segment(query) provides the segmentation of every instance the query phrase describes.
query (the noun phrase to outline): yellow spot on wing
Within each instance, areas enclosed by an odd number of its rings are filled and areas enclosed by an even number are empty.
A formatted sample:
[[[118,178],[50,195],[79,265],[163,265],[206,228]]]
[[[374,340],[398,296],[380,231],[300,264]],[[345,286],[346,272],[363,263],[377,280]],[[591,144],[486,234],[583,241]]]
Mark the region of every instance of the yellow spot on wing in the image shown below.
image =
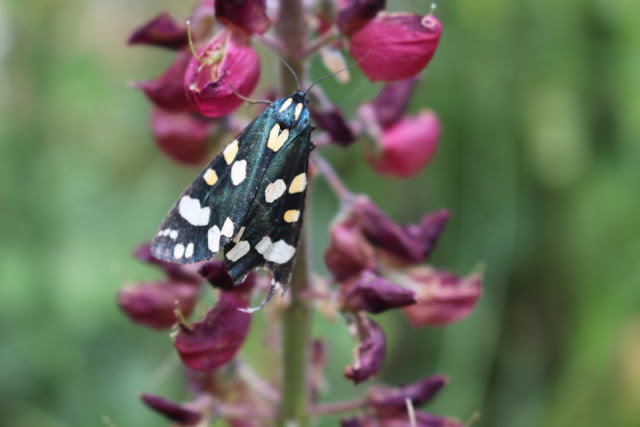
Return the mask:
[[[238,140],[234,140],[229,144],[226,147],[223,152],[223,155],[227,164],[229,165],[234,161],[235,157],[238,152]]]
[[[288,98],[282,105],[279,110],[279,112],[283,112],[285,110],[290,106],[293,101],[292,98]]]
[[[292,194],[303,192],[306,187],[307,182],[307,178],[305,173],[300,173],[302,174],[297,175],[292,181],[289,188],[289,193]]]
[[[272,149],[274,151],[278,151],[274,148],[280,132],[280,127],[278,123],[276,123],[272,128],[269,134],[268,140],[267,143],[268,148]]]
[[[304,107],[302,103],[298,103],[296,106],[294,114],[294,120],[298,120],[303,108]]]
[[[284,218],[285,222],[292,223],[298,221],[298,220],[300,216],[300,211],[298,210],[287,210],[284,215]]]
[[[210,168],[204,173],[203,178],[208,185],[212,186],[218,181],[218,177],[216,171]]]

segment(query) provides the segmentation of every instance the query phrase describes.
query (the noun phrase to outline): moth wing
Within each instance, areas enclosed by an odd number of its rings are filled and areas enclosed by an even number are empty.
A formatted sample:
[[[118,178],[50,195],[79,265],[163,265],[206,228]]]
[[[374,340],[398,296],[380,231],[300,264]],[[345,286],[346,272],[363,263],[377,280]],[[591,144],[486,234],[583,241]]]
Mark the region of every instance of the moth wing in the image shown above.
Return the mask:
[[[254,201],[250,208],[242,229],[236,238],[225,246],[225,262],[232,278],[237,284],[253,269],[262,267],[272,272],[274,281],[285,287],[289,284],[295,261],[301,230],[305,206],[309,156],[311,149],[310,130],[308,126],[288,142],[271,160],[265,172]]]
[[[259,187],[273,152],[267,148],[266,137],[276,120],[276,106],[273,104],[246,127],[240,135],[225,147],[191,183],[183,192],[164,218],[151,244],[152,253],[155,258],[177,263],[192,263],[209,259],[236,235],[244,219]]]

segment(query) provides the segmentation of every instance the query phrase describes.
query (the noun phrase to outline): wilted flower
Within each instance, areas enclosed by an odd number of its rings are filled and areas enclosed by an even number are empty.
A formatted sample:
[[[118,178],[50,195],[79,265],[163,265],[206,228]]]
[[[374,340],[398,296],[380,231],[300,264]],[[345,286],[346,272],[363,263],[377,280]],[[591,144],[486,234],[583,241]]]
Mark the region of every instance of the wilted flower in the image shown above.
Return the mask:
[[[343,146],[349,145],[356,140],[356,136],[340,111],[336,109],[332,109],[327,111],[321,111],[312,107],[310,107],[311,116],[319,128],[325,130],[330,136],[333,142]]]
[[[241,284],[235,285],[233,280],[228,271],[225,262],[222,260],[212,260],[205,263],[200,267],[199,272],[212,286],[227,292],[233,292],[239,294],[247,294],[252,291],[256,283],[256,273],[252,271],[246,277]]]
[[[391,309],[410,305],[416,302],[416,296],[413,290],[407,289],[390,282],[368,271],[364,271],[358,276],[342,284],[340,288],[339,303],[342,310],[347,311],[366,311],[373,314],[382,312]]]
[[[419,266],[408,269],[405,273],[406,283],[416,292],[418,303],[403,309],[408,318],[414,326],[442,326],[462,319],[470,313],[482,292],[481,280],[482,276],[477,273],[464,277],[459,277],[452,273],[438,270],[425,266]]]
[[[249,330],[251,315],[238,309],[247,307],[247,302],[243,297],[234,293],[223,292],[214,308],[209,311],[204,320],[188,325],[181,325],[178,333],[175,338],[174,345],[184,364],[194,370],[203,371],[214,370],[228,362],[234,357],[246,339]]]
[[[354,351],[354,361],[352,365],[345,367],[344,376],[354,382],[354,384],[358,384],[378,374],[382,366],[385,357],[386,349],[386,340],[383,332],[381,328],[377,323],[363,315],[356,315],[356,325],[360,343]]]
[[[413,77],[424,69],[435,53],[441,35],[442,27],[438,19],[431,15],[421,16],[408,13],[388,13],[382,12],[353,34],[349,43],[349,51],[353,58],[357,60],[359,66],[370,81],[391,81]]]
[[[160,14],[133,32],[128,39],[128,45],[141,44],[163,47],[171,49],[179,49],[186,45],[188,41],[187,29],[185,25],[179,24],[167,13],[165,12]]]
[[[415,76],[409,78],[387,83],[382,88],[374,100],[362,106],[361,108],[372,108],[376,120],[381,128],[386,128],[397,122],[405,113],[416,84],[418,80]]]
[[[134,87],[142,90],[148,98],[157,106],[165,110],[175,112],[192,112],[193,108],[186,95],[184,85],[184,76],[192,56],[191,52],[187,50],[183,50],[177,54],[171,66],[160,76],[155,79],[145,82],[139,82],[133,83]]]
[[[199,292],[199,287],[193,283],[185,282],[166,281],[156,283],[140,284],[122,288],[118,294],[118,304],[123,312],[134,322],[156,329],[168,329],[177,323],[176,310],[178,310],[186,317],[190,316],[196,303]]]
[[[171,420],[184,425],[195,425],[202,419],[202,415],[200,412],[185,405],[176,403],[161,397],[143,393],[140,396],[141,400],[149,407]]]
[[[215,0],[215,15],[221,22],[228,26],[232,26],[235,28],[250,34],[264,34],[269,28],[271,23],[266,14],[266,0]]]
[[[349,36],[364,26],[381,11],[386,7],[386,0],[341,0],[342,6],[339,10],[336,20],[336,24],[341,33]]]
[[[191,165],[197,165],[202,163],[208,158],[207,141],[215,126],[210,120],[196,114],[187,112],[178,113],[165,111],[159,108],[153,108],[151,116],[151,131],[160,150],[179,163]]]
[[[398,414],[406,414],[406,400],[409,399],[414,407],[418,407],[427,402],[446,385],[448,379],[441,375],[432,375],[413,383],[399,388],[384,386],[374,386],[369,389],[367,396],[367,403],[377,415],[383,417]]]
[[[435,154],[438,144],[440,132],[440,124],[437,116],[432,110],[424,110],[416,116],[403,118],[384,130],[379,143],[380,153],[368,153],[367,160],[378,173],[403,178],[409,177],[416,174],[431,161]]]
[[[208,117],[219,117],[227,115],[242,105],[243,99],[237,95],[248,97],[256,87],[260,73],[260,64],[258,56],[248,43],[246,38],[223,28],[199,53],[199,57],[193,57],[190,61],[185,74],[184,84],[186,88],[187,97],[198,112]]]
[[[341,281],[358,274],[364,270],[374,270],[376,265],[375,251],[372,245],[368,243],[360,228],[359,224],[355,221],[351,219],[343,222],[338,222],[332,225],[330,231],[330,244],[325,253],[324,258],[327,266],[337,280]]]

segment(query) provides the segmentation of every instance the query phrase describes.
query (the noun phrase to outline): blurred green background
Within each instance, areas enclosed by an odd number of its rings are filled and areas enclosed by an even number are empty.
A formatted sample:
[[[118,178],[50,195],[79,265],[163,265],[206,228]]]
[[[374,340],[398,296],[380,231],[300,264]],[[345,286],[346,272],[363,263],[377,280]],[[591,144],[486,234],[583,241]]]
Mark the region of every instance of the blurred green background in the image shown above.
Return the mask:
[[[431,262],[464,274],[480,263],[486,264],[485,292],[472,316],[445,329],[412,329],[397,312],[379,316],[389,337],[388,357],[380,380],[398,385],[431,373],[447,373],[451,383],[426,410],[467,419],[479,411],[477,426],[640,426],[640,38],[640,2],[632,0],[560,1],[457,0],[439,2],[437,13],[445,28],[440,47],[412,102],[412,111],[431,106],[440,114],[444,127],[440,150],[431,167],[409,182],[377,177],[361,160],[359,148],[329,149],[327,154],[353,191],[367,193],[398,221],[414,221],[427,211],[449,206],[454,214]],[[159,278],[159,273],[131,259],[130,250],[151,237],[164,213],[197,170],[175,166],[155,149],[148,130],[149,103],[126,83],[155,77],[171,60],[171,54],[149,48],[125,48],[124,41],[132,29],[163,9],[182,17],[189,13],[192,2],[158,1],[2,0],[0,10],[0,426],[100,426],[106,416],[117,426],[149,426],[166,424],[137,400],[140,390],[183,400],[180,374],[168,334],[147,331],[128,322],[115,306],[115,294],[123,283]],[[316,335],[331,338],[328,401],[365,391],[341,379],[342,368],[350,362],[353,343],[338,325],[319,319],[314,326]],[[314,266],[323,271],[322,256],[336,201],[319,179],[311,205]],[[346,88],[328,80],[322,84],[332,99],[351,111],[380,87],[365,83],[357,71]],[[275,56],[263,50],[263,86],[274,81]],[[427,12],[427,3],[393,1],[389,9]],[[326,72],[317,63],[311,74],[316,78]],[[255,325],[266,320],[257,313]]]

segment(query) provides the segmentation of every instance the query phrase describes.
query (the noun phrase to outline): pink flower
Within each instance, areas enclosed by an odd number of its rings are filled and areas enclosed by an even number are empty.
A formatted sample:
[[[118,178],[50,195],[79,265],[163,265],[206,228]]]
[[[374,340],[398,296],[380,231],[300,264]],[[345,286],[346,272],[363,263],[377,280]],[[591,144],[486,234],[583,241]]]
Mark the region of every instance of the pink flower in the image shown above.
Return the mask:
[[[413,326],[441,326],[458,321],[470,314],[482,292],[481,274],[474,274],[465,277],[461,277],[449,272],[437,270],[424,266],[419,266],[407,270],[406,274],[412,289],[417,293],[418,303],[404,308],[403,309]]]
[[[237,95],[235,91],[245,97],[249,96],[256,86],[260,75],[260,65],[258,56],[244,37],[225,29],[217,34],[199,53],[200,59],[194,56],[190,61],[184,77],[184,84],[188,99],[199,113],[208,117],[222,117],[234,111],[242,104],[243,100]]]
[[[381,12],[363,27],[354,33],[349,42],[349,51],[353,58],[358,61],[358,65],[370,81],[391,81],[408,78],[416,75],[425,68],[435,53],[442,31],[442,26],[438,19],[431,15],[421,16],[408,13],[389,13]]]
[[[269,29],[271,22],[266,15],[266,0],[215,0],[215,9],[216,17],[226,25],[245,32],[249,34],[263,34]]]
[[[370,388],[367,394],[367,402],[369,406],[377,415],[381,417],[406,414],[406,399],[410,399],[415,408],[424,404],[433,398],[447,383],[448,379],[441,375],[432,375],[415,382],[399,388],[384,386],[374,386]]]
[[[151,130],[159,149],[177,162],[189,165],[198,165],[202,163],[208,158],[207,141],[215,126],[210,120],[192,113],[184,112],[169,112],[156,107],[151,113]]]
[[[403,178],[409,177],[416,174],[431,161],[437,149],[440,132],[440,125],[437,115],[432,111],[426,110],[413,117],[404,117],[391,126],[383,130],[380,142],[380,153],[376,155],[369,153],[366,158],[369,163],[378,173]]]
[[[152,409],[165,417],[182,425],[194,425],[199,423],[202,417],[200,412],[184,404],[179,404],[159,396],[142,393],[140,397],[143,402]]]
[[[349,220],[344,222],[339,222],[332,225],[330,231],[330,244],[325,253],[324,258],[327,266],[337,280],[344,280],[356,275],[364,270],[374,270],[376,266],[375,250],[367,241],[361,230],[359,224],[355,221]]]
[[[184,84],[184,76],[192,56],[190,50],[183,50],[178,52],[173,63],[170,66],[162,75],[150,81],[133,83],[133,87],[140,89],[144,92],[148,99],[153,102],[156,106],[168,111],[189,112],[194,110],[185,93]]]
[[[385,0],[343,0],[336,18],[336,24],[342,34],[349,36],[367,24],[371,19],[375,17],[377,13],[384,9],[385,5]]]
[[[186,45],[188,41],[187,30],[185,25],[178,24],[167,12],[164,12],[149,21],[134,31],[130,36],[127,42],[129,45],[142,44],[163,47],[170,49],[179,49]]]
[[[375,314],[394,308],[403,307],[413,304],[417,301],[414,291],[397,285],[366,270],[353,279],[342,284],[340,288],[339,303],[342,311],[365,311]]]

